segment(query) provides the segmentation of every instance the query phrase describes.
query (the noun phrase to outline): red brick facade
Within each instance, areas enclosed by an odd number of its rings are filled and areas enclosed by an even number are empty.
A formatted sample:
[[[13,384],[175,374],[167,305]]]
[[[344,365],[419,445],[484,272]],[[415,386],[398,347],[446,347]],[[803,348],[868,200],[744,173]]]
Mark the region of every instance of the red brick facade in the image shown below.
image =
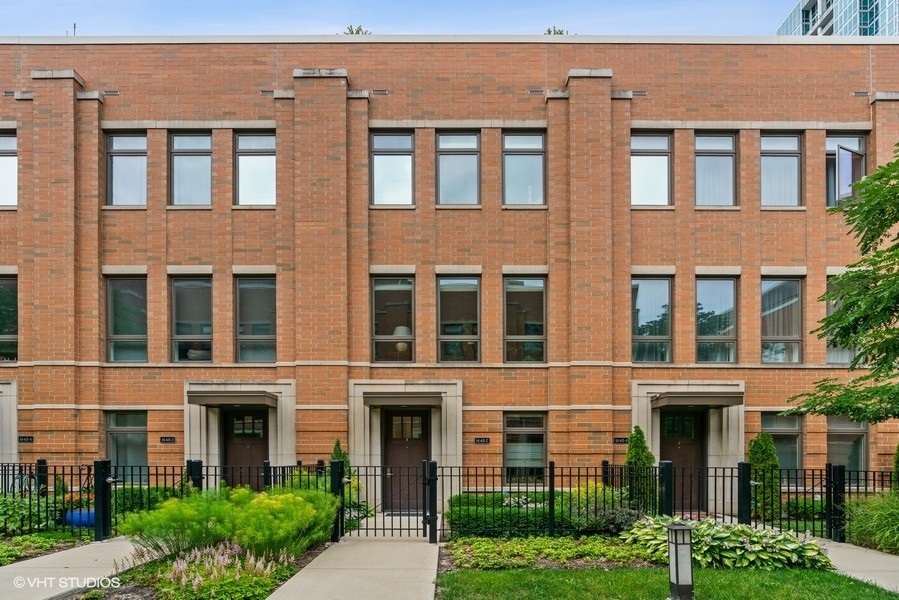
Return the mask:
[[[338,437],[356,460],[381,461],[377,409],[421,405],[431,412],[432,457],[472,465],[499,465],[503,462],[504,410],[533,409],[547,414],[546,458],[571,466],[623,461],[625,445],[613,443],[641,422],[657,452],[660,425],[650,396],[687,385],[708,417],[702,443],[709,464],[736,462],[739,452],[720,450],[737,438],[742,448],[761,428],[760,411],[786,408],[788,398],[825,376],[846,377],[845,368],[826,364],[826,343],[805,332],[800,362],[786,366],[761,363],[761,277],[789,275],[802,281],[802,327],[807,333],[824,314],[825,279],[857,256],[840,218],[825,212],[825,138],[839,133],[865,136],[867,170],[890,160],[899,134],[899,46],[887,43],[698,41],[627,42],[589,38],[561,44],[543,36],[526,40],[348,38],[283,40],[165,41],[69,39],[38,43],[0,40],[0,133],[16,135],[18,204],[0,208],[0,273],[18,282],[18,360],[0,362],[0,402],[14,400],[15,427],[0,427],[3,460],[86,462],[107,454],[104,411],[146,410],[149,463],[178,465],[186,458],[222,459],[219,426],[208,427],[230,404],[191,395],[246,389],[233,405],[270,393],[268,432],[273,463],[326,459]],[[480,362],[459,364],[438,361],[437,276],[460,273],[480,278]],[[247,273],[274,276],[277,288],[277,363],[236,363],[234,276]],[[372,276],[414,277],[415,361],[406,364],[372,362]],[[546,277],[546,362],[504,362],[504,275]],[[212,280],[213,355],[209,363],[172,362],[170,277],[199,274]],[[711,273],[737,279],[737,362],[730,364],[696,362],[696,278]],[[107,362],[106,275],[147,276],[147,362]],[[670,276],[672,317],[670,364],[631,362],[631,277]],[[414,134],[414,207],[371,206],[370,133],[395,131]],[[437,206],[436,136],[453,130],[479,134],[479,206]],[[236,207],[234,133],[257,130],[276,133],[277,201],[273,207]],[[170,133],[212,133],[212,202],[208,207],[171,207]],[[712,208],[695,206],[694,143],[696,132],[735,135],[736,206]],[[504,206],[503,133],[545,133],[545,205]],[[760,138],[773,133],[796,134],[801,142],[800,207],[775,208],[760,206]],[[147,205],[108,207],[106,135],[133,131],[147,134]],[[635,131],[670,135],[670,206],[631,206],[631,136]],[[827,424],[822,416],[802,419],[802,466],[819,467],[827,461]],[[866,467],[890,468],[899,426],[889,422],[868,429]],[[717,382],[739,391],[739,405],[724,409],[714,399]]]

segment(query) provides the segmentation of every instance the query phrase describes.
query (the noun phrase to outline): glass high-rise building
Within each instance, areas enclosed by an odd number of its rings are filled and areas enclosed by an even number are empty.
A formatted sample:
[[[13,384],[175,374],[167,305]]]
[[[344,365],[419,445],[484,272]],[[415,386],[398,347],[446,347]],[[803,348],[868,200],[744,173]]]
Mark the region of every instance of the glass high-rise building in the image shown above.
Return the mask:
[[[899,35],[899,0],[800,0],[778,29],[777,35],[872,36],[892,36]]]

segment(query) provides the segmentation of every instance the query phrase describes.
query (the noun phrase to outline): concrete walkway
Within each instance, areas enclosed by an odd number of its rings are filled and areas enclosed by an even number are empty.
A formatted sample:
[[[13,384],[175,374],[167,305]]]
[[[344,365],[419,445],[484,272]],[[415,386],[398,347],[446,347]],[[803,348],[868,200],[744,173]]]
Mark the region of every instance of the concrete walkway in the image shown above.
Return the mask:
[[[899,593],[899,556],[880,552],[848,544],[822,540],[821,544],[827,547],[828,556],[836,567],[837,572],[859,580],[871,583],[888,590]]]

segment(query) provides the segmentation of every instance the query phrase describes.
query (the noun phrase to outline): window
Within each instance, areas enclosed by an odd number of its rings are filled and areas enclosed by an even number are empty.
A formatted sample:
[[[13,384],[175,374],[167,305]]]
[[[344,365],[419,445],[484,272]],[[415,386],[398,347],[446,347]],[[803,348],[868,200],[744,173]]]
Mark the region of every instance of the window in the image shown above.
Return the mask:
[[[857,352],[857,348],[845,348],[833,346],[828,339],[826,361],[830,364],[849,364],[855,359]],[[828,317],[836,310],[837,306],[833,301],[827,301],[826,308]],[[827,286],[829,291],[832,286],[830,278],[828,278]]]
[[[546,280],[542,278],[528,278],[508,277],[504,279],[505,301],[505,361],[510,362],[545,362],[546,333],[545,329],[546,307],[545,298]]]
[[[176,206],[205,205],[211,205],[212,162],[211,149],[212,140],[210,134],[172,134],[171,139],[172,204]]]
[[[800,415],[781,415],[771,412],[761,414],[762,431],[770,433],[773,439],[779,463],[781,469],[801,469],[801,438],[802,434],[801,419]]]
[[[827,136],[826,141],[826,196],[827,206],[834,206],[840,201],[853,195],[852,185],[865,175],[865,138],[861,136]]]
[[[796,135],[790,135],[772,136],[761,136],[761,206],[800,206],[800,138]]]
[[[15,134],[0,134],[0,206],[16,206],[18,197],[17,176],[18,169],[17,150],[17,139]]]
[[[735,144],[735,137],[731,135],[696,135],[695,140],[695,188],[696,196],[695,201],[697,206],[735,206],[735,167],[736,163]]]
[[[174,278],[172,282],[173,355],[175,361],[210,361],[212,357],[212,278]]]
[[[503,137],[503,183],[504,189],[503,204],[508,205],[545,205],[545,142],[543,133],[505,133]]]
[[[438,279],[438,295],[439,328],[438,339],[440,361],[478,361],[480,356],[479,347],[479,278],[446,277]]]
[[[375,205],[414,205],[413,186],[413,135],[409,133],[378,133],[371,136],[372,153],[371,158],[371,189],[372,196],[371,203]]]
[[[736,361],[736,279],[697,279],[696,284],[696,316],[697,362],[716,362],[731,363]]]
[[[506,483],[515,483],[542,482],[544,477],[544,471],[546,464],[546,413],[505,413],[504,418],[504,465]]]
[[[443,133],[437,135],[437,205],[479,205],[479,135],[474,133]]]
[[[107,353],[109,362],[144,362],[148,361],[147,340],[147,281],[145,277],[107,278]]]
[[[18,314],[17,277],[0,277],[0,361],[18,361]]]
[[[251,134],[237,134],[236,139],[236,187],[237,191],[236,204],[241,205],[274,205],[276,201],[276,174],[275,135],[270,133],[255,133]]]
[[[671,362],[671,342],[670,307],[671,280],[666,278],[634,278],[632,282],[632,362]]]
[[[118,206],[145,206],[147,202],[147,139],[145,134],[109,134],[107,138],[108,182],[107,195],[107,204]]]
[[[670,204],[670,136],[666,134],[640,134],[631,136],[631,205],[660,205],[664,206]]]
[[[236,354],[238,362],[276,362],[276,283],[274,278],[238,278],[236,282],[237,296],[236,300],[237,322]]]
[[[410,362],[414,361],[414,312],[413,307],[414,283],[412,278],[375,278],[372,282],[373,356],[375,361],[387,361]]]
[[[763,279],[761,286],[761,342],[763,363],[797,363],[801,362],[802,316],[801,279]]]
[[[147,422],[147,413],[142,410],[132,412],[111,412],[106,414],[108,458],[111,462],[117,480],[130,483],[146,483],[148,476],[145,468],[148,464],[147,449],[148,445]]]
[[[861,471],[867,469],[867,423],[850,421],[847,417],[839,416],[827,416],[827,462],[833,465],[844,465],[848,471]]]

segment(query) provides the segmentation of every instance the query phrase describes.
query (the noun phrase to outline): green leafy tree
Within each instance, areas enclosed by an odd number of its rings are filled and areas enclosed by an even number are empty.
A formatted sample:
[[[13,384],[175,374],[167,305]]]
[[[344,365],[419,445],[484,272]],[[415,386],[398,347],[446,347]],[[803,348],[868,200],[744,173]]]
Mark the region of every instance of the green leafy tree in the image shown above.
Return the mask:
[[[754,511],[757,517],[763,520],[777,514],[775,501],[779,496],[780,485],[779,476],[779,461],[772,435],[767,432],[761,432],[748,444],[748,461],[751,466],[751,476],[754,483]]]
[[[655,465],[655,457],[649,449],[644,433],[639,426],[635,426],[628,440],[626,455],[625,464],[629,466],[647,467]]]
[[[895,484],[899,484],[899,445],[898,443],[894,454],[893,467],[894,471],[893,480]],[[899,487],[896,488],[899,489]]]
[[[344,473],[350,473],[350,466],[349,455],[342,449],[340,439],[336,438],[330,457],[330,461],[344,461]]]
[[[630,508],[644,512],[649,512],[654,505],[655,488],[654,483],[656,475],[655,470],[649,468],[655,465],[655,458],[649,449],[643,430],[639,426],[635,426],[628,440],[625,463],[628,481]]]
[[[828,290],[820,299],[832,303],[834,309],[813,332],[835,347],[857,349],[857,354],[849,366],[850,371],[863,371],[846,382],[829,377],[816,382],[814,390],[794,396],[791,400],[798,404],[788,412],[847,416],[854,421],[875,423],[899,417],[899,291],[899,203],[899,145],[893,159],[854,185],[854,195],[829,210],[843,216],[858,246],[860,258],[843,273],[831,278]]]
[[[354,25],[349,25],[343,33],[346,35],[370,35],[372,32],[369,30],[365,29],[360,25],[352,26]]]
[[[569,30],[562,29],[555,26],[551,26],[546,29],[544,33],[546,35],[567,35]]]

